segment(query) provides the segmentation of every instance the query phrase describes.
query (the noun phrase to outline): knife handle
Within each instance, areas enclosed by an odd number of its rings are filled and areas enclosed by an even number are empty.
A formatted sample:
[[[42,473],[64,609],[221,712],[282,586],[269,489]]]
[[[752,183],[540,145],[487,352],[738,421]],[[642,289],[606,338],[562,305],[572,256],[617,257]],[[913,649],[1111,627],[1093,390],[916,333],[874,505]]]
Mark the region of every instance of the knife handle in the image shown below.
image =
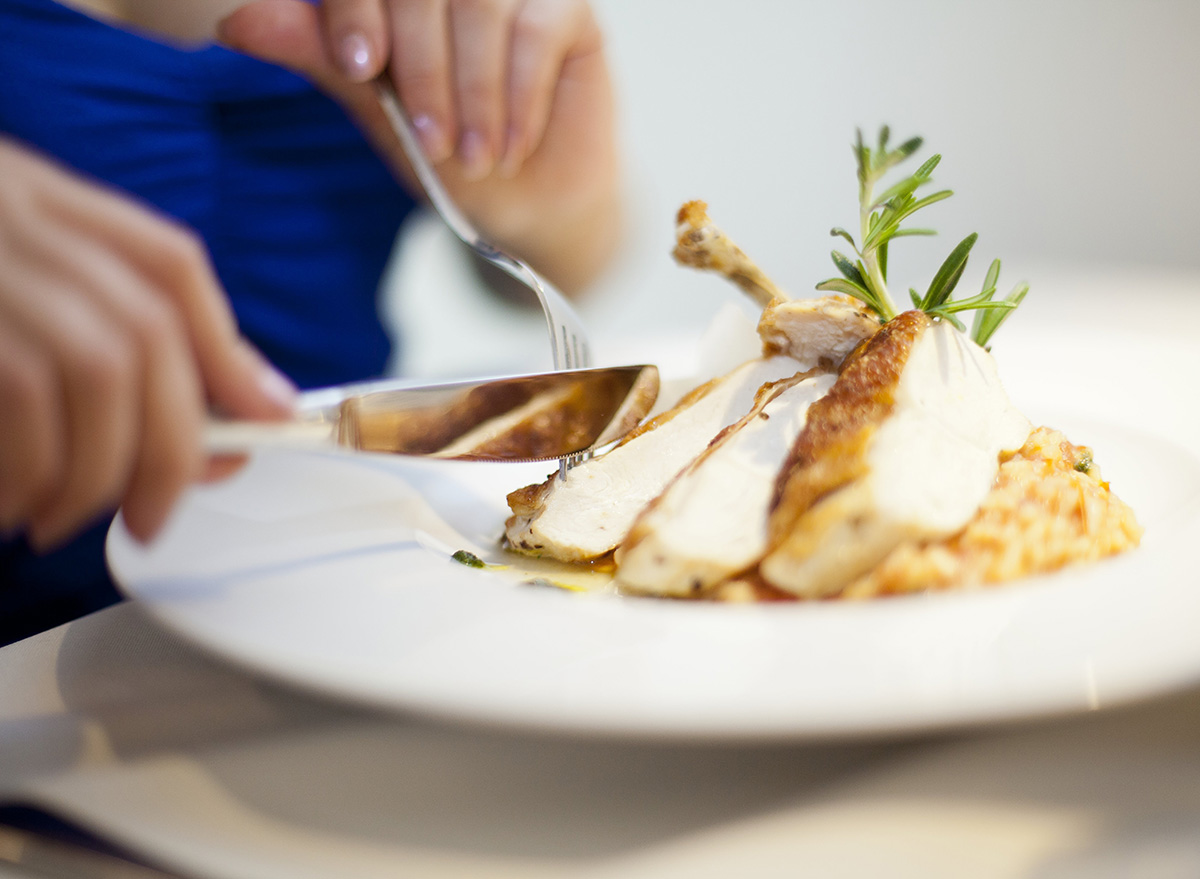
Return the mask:
[[[204,429],[204,447],[211,454],[240,454],[259,449],[312,450],[327,451],[338,448],[336,436],[336,423],[331,421],[311,421],[299,420],[276,422],[209,420]]]

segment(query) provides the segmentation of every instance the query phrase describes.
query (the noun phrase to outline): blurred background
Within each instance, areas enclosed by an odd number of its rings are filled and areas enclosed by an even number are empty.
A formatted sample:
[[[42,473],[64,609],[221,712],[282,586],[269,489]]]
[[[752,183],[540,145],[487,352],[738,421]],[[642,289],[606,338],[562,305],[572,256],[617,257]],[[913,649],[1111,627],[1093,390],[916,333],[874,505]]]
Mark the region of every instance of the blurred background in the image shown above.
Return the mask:
[[[629,221],[622,257],[581,304],[603,361],[681,359],[722,308],[742,298],[727,282],[673,264],[674,211],[687,199],[705,199],[713,219],[785,289],[797,296],[813,295],[813,284],[832,275],[830,226],[857,226],[855,164],[850,148],[856,126],[872,141],[883,123],[891,125],[894,142],[920,134],[926,144],[908,169],[935,152],[944,155],[934,185],[955,190],[954,198],[925,210],[918,224],[939,229],[939,237],[903,239],[892,249],[889,273],[895,295],[924,286],[952,246],[973,230],[980,236],[959,293],[975,292],[992,257],[1002,258],[1001,292],[1024,279],[1034,287],[1015,322],[1079,310],[1080,291],[1055,292],[1099,275],[1136,298],[1139,287],[1183,288],[1200,267],[1196,210],[1200,197],[1200,3],[1192,0],[888,0],[592,0],[605,29],[617,92],[628,177]],[[405,326],[405,353],[397,368],[423,377],[549,367],[542,317],[492,302],[441,226],[425,218],[405,229],[393,268],[393,320]],[[1119,306],[1082,298],[1088,309]]]

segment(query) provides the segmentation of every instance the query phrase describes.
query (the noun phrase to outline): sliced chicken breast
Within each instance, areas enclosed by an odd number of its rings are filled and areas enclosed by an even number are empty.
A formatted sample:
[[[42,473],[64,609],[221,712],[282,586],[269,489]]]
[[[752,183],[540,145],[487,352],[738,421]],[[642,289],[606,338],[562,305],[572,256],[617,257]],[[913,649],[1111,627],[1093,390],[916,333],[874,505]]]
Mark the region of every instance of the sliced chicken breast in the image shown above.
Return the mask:
[[[932,321],[921,312],[906,312],[886,325],[846,366],[831,392],[814,406],[780,476],[778,499],[769,522],[771,549],[760,565],[760,573],[771,585],[805,598],[833,595],[877,563],[902,540],[940,537],[956,532],[972,518],[994,482],[1001,454],[1018,450],[1030,432],[1030,423],[1010,404],[990,355],[946,322]]]
[[[642,512],[617,553],[617,582],[626,589],[651,594],[680,597],[695,596],[755,564],[766,550],[768,513],[779,471],[796,437],[803,428],[810,405],[828,392],[836,377],[831,372],[806,373],[762,387],[752,411],[725,431],[672,481],[665,491]]]
[[[787,354],[810,368],[822,365],[833,369],[839,366],[851,352],[880,330],[880,321],[864,304],[848,296],[833,295],[807,299],[772,301],[763,311],[758,326],[758,333],[764,344],[764,356]]]
[[[717,434],[749,411],[761,386],[796,374],[798,363],[787,356],[753,360],[691,392],[675,407],[653,419],[612,450],[571,469],[564,480],[552,475],[546,482],[520,489],[507,496],[513,514],[506,523],[506,537],[512,549],[564,561],[586,561],[606,554],[624,540],[638,514],[677,473],[705,449]]]

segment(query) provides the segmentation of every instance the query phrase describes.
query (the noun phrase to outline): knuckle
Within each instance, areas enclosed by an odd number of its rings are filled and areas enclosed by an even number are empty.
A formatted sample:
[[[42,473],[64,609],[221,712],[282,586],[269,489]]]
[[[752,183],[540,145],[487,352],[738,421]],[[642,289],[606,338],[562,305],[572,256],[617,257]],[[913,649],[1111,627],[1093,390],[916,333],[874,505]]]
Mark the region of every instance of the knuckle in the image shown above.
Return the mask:
[[[500,94],[498,83],[482,78],[470,78],[459,82],[458,93],[460,106],[463,116],[479,123],[489,120],[499,100]]]
[[[447,80],[444,74],[431,63],[411,61],[402,66],[400,71],[401,89],[405,101],[412,103],[426,103],[439,99],[447,85]]]
[[[184,334],[182,317],[173,305],[158,297],[148,297],[129,315],[129,329],[139,347],[152,355],[166,348],[177,346]]]
[[[543,12],[527,6],[517,16],[513,24],[514,41],[541,46],[552,42],[556,35],[556,29],[553,20]]]
[[[165,223],[163,227],[163,240],[160,244],[162,257],[169,268],[188,276],[204,271],[207,265],[207,253],[199,235],[192,230],[174,223]]]
[[[109,401],[127,385],[133,376],[135,358],[119,338],[111,336],[95,336],[85,339],[79,339],[65,360],[64,367],[70,381],[75,383],[94,405],[98,401]]]

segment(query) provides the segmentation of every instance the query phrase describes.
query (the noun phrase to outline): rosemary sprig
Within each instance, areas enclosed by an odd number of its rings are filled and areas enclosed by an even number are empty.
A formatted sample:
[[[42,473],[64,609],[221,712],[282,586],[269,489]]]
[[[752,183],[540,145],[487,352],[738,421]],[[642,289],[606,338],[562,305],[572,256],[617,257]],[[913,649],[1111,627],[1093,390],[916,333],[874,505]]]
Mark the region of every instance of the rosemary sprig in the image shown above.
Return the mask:
[[[831,236],[843,238],[853,248],[857,260],[833,249],[831,258],[841,275],[818,283],[817,290],[844,293],[865,302],[885,323],[898,313],[887,286],[888,246],[893,239],[907,236],[936,234],[932,229],[902,226],[916,211],[952,196],[952,190],[941,190],[918,198],[917,191],[929,182],[942,157],[934,154],[913,173],[876,195],[875,191],[887,172],[921,148],[922,138],[914,137],[893,148],[889,147],[890,130],[884,125],[874,148],[864,144],[861,131],[857,131],[854,150],[858,167],[859,192],[860,246],[850,232],[837,226],[831,230]],[[924,295],[909,289],[914,307],[967,331],[956,313],[968,310],[977,311],[970,337],[983,347],[1028,292],[1029,284],[1019,283],[1005,299],[994,299],[1000,268],[999,259],[992,262],[979,295],[957,300],[950,298],[963,273],[978,234],[972,233],[957,245],[938,270]]]

